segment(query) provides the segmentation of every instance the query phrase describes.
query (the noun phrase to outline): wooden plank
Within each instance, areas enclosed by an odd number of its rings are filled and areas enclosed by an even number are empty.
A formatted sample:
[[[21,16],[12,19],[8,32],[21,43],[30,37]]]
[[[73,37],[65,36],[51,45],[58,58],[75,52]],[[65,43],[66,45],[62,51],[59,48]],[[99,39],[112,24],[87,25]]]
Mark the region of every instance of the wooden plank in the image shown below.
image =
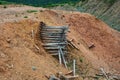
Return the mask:
[[[73,76],[75,76],[75,71],[76,73],[75,68],[75,64],[76,62],[74,58],[73,63]]]
[[[59,45],[54,45],[50,46],[51,45],[47,46],[42,46],[45,48],[56,47],[61,46]],[[66,45],[62,45],[63,49]]]
[[[46,49],[54,49],[52,50],[56,49],[60,49],[57,47],[43,47]]]
[[[49,33],[51,34],[47,33],[42,33],[39,35],[44,36],[58,36],[65,35],[66,36],[68,34],[58,33]]]
[[[56,34],[57,35],[49,34],[44,34],[39,37],[66,37],[66,35]]]
[[[57,53],[59,52],[55,50],[55,52],[53,49],[53,52],[49,51],[46,52],[49,52],[50,54]],[[64,54],[68,54],[68,52],[67,51],[63,51]]]
[[[62,51],[62,47],[58,48],[60,49],[61,57],[62,55],[63,62],[66,68],[67,68],[66,59],[65,61],[64,53]]]
[[[66,46],[67,44],[66,43],[62,44],[58,44],[52,43],[53,44],[47,43],[49,44],[43,44],[43,48],[45,46]]]
[[[108,80],[110,80],[103,68],[100,68],[100,69],[106,78]]]
[[[53,32],[49,33],[45,32],[47,33],[42,33],[39,35],[45,35],[52,36],[50,35],[56,36],[57,35],[62,36],[66,34],[62,33],[55,33]]]
[[[41,38],[45,39],[49,38],[47,39],[64,39],[62,38],[66,39],[66,37],[62,36],[41,36]]]
[[[47,43],[57,43],[66,42],[64,41],[57,41],[59,40],[54,41],[46,40],[42,40],[42,42]]]
[[[66,44],[60,45],[56,45],[58,44],[54,45],[45,45],[42,47],[53,47],[51,46],[55,47],[62,46],[66,46]]]
[[[41,39],[67,39],[65,37],[55,36],[45,36],[47,37],[43,36],[45,37],[41,37]]]
[[[59,41],[41,41],[44,43],[57,43],[61,41]],[[63,42],[64,42],[64,41],[63,40]]]
[[[41,28],[53,29],[68,29],[68,27],[64,26],[45,26],[47,27],[43,27]]]
[[[49,33],[47,32],[52,33],[53,31],[53,33],[57,32],[55,33],[61,33],[59,32],[64,33],[68,33],[66,31],[62,32],[64,31],[56,30],[43,30],[39,32],[42,33],[47,33],[45,32]]]
[[[42,45],[53,45],[56,44],[54,45],[59,44],[66,44],[66,42],[61,42],[63,43],[47,43]]]
[[[44,48],[60,48],[57,46],[44,46]],[[66,46],[61,46],[62,49],[66,48],[64,47]]]
[[[58,56],[60,54],[57,53],[53,53],[55,54],[49,54],[53,56]],[[59,63],[60,63],[60,62],[59,61]]]
[[[57,38],[57,40],[62,39],[66,40],[66,38],[65,37],[55,36],[48,36],[44,37],[41,37],[41,39],[45,39],[54,40],[52,39],[56,40]]]
[[[59,31],[42,31],[39,33],[65,33],[67,32]]]
[[[41,38],[61,38],[61,36],[56,35],[58,36],[52,36],[52,35],[50,36],[46,36],[42,35]]]
[[[50,44],[52,41],[56,41],[63,42],[67,40],[65,39],[47,39],[41,38],[43,42],[44,41],[51,41]]]
[[[62,75],[63,78],[64,76],[65,80],[74,80],[74,79],[79,77],[79,75],[71,76],[66,76]]]
[[[51,31],[56,32],[54,31],[58,32],[57,31],[59,32],[63,32],[63,29],[42,29],[41,32],[44,31]],[[64,32],[66,32],[65,30]]]
[[[45,50],[48,52],[56,52],[54,51],[58,52],[58,50]],[[61,50],[64,52],[68,52],[66,47],[63,49]]]
[[[61,57],[62,59],[61,55],[60,50],[58,50],[59,62],[61,64],[62,64],[62,60]]]

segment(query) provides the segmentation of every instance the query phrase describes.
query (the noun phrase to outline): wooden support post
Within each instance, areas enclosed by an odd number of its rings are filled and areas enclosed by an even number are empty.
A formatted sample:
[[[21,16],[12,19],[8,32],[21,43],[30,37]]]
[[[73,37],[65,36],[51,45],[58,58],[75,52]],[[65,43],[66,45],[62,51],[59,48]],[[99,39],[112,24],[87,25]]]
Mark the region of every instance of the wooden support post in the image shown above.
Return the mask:
[[[67,68],[67,66],[65,58],[61,48],[60,49],[61,54],[63,61],[63,62],[66,68]]]
[[[34,30],[30,31],[32,32],[32,38],[34,38]]]
[[[106,78],[108,80],[110,80],[103,68],[100,68],[100,69]]]
[[[59,60],[60,66],[62,63],[61,58],[61,54],[60,50],[58,50],[59,56]]]
[[[76,62],[74,58],[73,63],[73,76],[75,76],[75,62]]]

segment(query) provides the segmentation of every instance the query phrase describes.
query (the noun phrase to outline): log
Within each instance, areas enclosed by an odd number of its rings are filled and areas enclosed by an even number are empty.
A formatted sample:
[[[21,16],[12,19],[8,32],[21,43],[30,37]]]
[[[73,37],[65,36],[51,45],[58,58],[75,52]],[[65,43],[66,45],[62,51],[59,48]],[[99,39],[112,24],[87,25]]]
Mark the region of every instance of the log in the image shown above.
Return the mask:
[[[61,54],[60,49],[58,52],[59,56],[58,54],[59,58],[59,64],[62,64]]]
[[[67,42],[69,43],[67,44],[78,50],[80,49],[75,45],[75,44],[68,40]]]
[[[76,73],[75,68],[75,62],[77,61],[73,60],[73,76],[75,76],[75,71]]]
[[[103,68],[100,68],[100,69],[106,78],[108,80],[110,80]]]
[[[63,62],[66,68],[67,68],[67,66],[65,58],[61,48],[60,46],[59,50],[60,48],[61,57],[62,55]]]
[[[48,50],[48,49],[52,50],[56,50],[57,49],[58,50],[60,48],[56,47],[43,47]],[[65,50],[64,48],[63,50]]]
[[[31,33],[32,38],[34,38],[34,30],[32,30]]]
[[[44,28],[51,29],[68,29],[68,27],[64,26],[47,26],[42,28],[46,29]]]

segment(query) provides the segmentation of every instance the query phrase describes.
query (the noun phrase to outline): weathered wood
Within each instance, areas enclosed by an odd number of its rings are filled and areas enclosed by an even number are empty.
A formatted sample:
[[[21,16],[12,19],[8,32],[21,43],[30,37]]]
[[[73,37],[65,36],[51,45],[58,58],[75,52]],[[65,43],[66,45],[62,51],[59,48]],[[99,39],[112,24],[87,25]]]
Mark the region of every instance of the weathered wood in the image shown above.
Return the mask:
[[[57,47],[61,45],[59,45],[45,45],[42,47]],[[60,46],[64,46],[65,48],[66,44]]]
[[[80,49],[72,42],[68,40],[67,39],[68,45],[69,45],[74,48],[78,50]]]
[[[34,30],[32,30],[31,33],[32,38],[34,38]]]
[[[61,36],[53,36],[55,35],[51,36],[53,35],[49,36],[50,35],[46,36],[43,36],[42,34],[41,38],[61,38]]]
[[[66,68],[67,68],[66,60],[65,59],[64,55],[62,51],[62,48],[60,46],[59,50],[60,48],[61,57],[62,55],[63,62]]]
[[[47,26],[42,28],[53,29],[68,29],[68,27],[64,26]]]
[[[44,35],[43,37],[43,35],[39,37],[44,38],[59,38],[66,39],[66,36],[64,34],[63,36],[57,35]]]
[[[66,42],[62,42],[60,43],[47,43],[42,45],[56,45],[67,44]]]
[[[75,76],[75,62],[77,61],[73,60],[73,76]]]
[[[42,40],[56,40],[60,41],[63,40],[67,40],[64,38],[42,38]]]
[[[46,49],[60,49],[57,47],[43,47]]]
[[[57,51],[49,52],[48,50],[48,52],[51,54],[57,54],[59,52]],[[70,52],[64,51],[62,52],[65,54],[66,54]]]
[[[52,32],[47,32],[45,33],[41,33],[41,35],[64,35],[64,33],[60,32],[55,32],[57,33],[54,32],[50,33]]]
[[[66,33],[68,29],[68,27],[62,26],[53,26],[55,27],[51,26],[47,26],[45,25],[42,27],[41,28],[39,35],[40,33],[40,37],[42,41],[44,44],[43,46],[47,51],[48,52],[52,55],[57,55],[59,58],[59,63],[62,64],[62,59],[63,61],[63,62],[66,68],[67,68],[67,67],[64,55],[67,53],[67,48],[66,47],[67,43],[65,42],[67,42],[66,37]]]
[[[103,68],[100,68],[100,69],[106,78],[108,80],[110,80]]]
[[[63,42],[67,40],[64,40],[60,39],[62,40],[57,40],[53,39],[55,40],[43,39],[43,42],[47,42],[45,43],[50,42],[48,43],[53,42],[51,43],[56,42],[60,42],[58,43]]]
[[[56,75],[51,75],[49,79],[50,80],[61,80],[55,76]]]
[[[66,79],[64,80],[69,80],[74,79],[80,77],[77,75],[73,76],[62,76]]]
[[[61,60],[62,56],[61,58],[61,53],[59,49],[58,51],[59,59],[59,63],[62,64],[62,58]]]
[[[43,30],[39,32],[62,32],[64,30],[60,29],[41,29]],[[65,32],[66,34],[66,31]]]

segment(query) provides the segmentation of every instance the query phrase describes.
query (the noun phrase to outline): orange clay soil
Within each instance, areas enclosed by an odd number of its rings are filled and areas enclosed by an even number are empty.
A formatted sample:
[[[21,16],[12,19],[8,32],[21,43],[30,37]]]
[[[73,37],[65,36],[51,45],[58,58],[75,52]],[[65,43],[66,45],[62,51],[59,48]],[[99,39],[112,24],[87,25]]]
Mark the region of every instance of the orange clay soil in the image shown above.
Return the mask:
[[[1,22],[0,29],[0,79],[3,80],[46,80],[48,79],[44,76],[47,75],[56,74],[57,72],[61,72],[66,73],[68,70],[65,69],[64,66],[59,66],[58,60],[50,55],[43,49],[41,41],[39,39],[38,28],[40,20],[41,21],[45,22],[47,25],[52,26],[60,26],[67,25],[69,26],[68,35],[67,37],[70,41],[72,38],[72,43],[80,50],[78,50],[71,48],[70,53],[71,56],[68,56],[72,59],[73,58],[77,59],[78,69],[83,70],[80,68],[88,69],[90,68],[86,68],[87,64],[87,63],[91,65],[89,66],[95,69],[100,69],[102,66],[107,72],[118,73],[120,72],[120,33],[112,29],[107,25],[95,17],[88,14],[85,14],[77,12],[71,13],[72,12],[60,11],[52,11],[46,10],[42,12],[38,12],[37,14],[31,15],[32,16],[37,18],[37,21],[31,19],[23,20],[17,22],[7,23],[7,22],[3,24]],[[87,47],[92,44],[96,47],[94,47],[90,49]],[[34,37],[33,39],[31,33],[33,29],[34,31]],[[39,51],[35,46],[36,44],[39,48]]]

